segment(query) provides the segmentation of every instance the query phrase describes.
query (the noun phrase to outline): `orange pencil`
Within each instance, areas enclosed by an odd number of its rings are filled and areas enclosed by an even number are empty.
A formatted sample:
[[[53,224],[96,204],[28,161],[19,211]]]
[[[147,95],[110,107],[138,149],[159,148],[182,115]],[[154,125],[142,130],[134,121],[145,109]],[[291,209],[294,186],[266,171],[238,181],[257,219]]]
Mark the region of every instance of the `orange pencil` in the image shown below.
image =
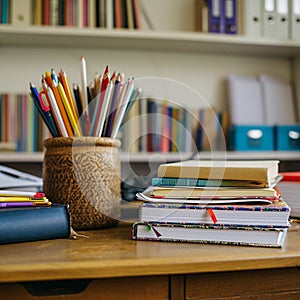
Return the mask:
[[[77,121],[73,113],[70,105],[68,100],[61,82],[58,82],[57,88],[62,102],[64,106],[66,113],[69,119],[69,120],[74,132],[77,136],[81,136],[81,132],[78,120],[77,118]]]

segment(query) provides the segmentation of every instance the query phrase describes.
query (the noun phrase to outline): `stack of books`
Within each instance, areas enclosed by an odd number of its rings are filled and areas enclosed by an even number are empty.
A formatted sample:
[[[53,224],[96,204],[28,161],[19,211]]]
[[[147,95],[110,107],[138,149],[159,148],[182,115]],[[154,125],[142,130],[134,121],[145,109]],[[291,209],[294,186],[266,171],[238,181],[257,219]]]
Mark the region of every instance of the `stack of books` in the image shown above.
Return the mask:
[[[274,247],[281,247],[284,243],[289,224],[290,208],[282,198],[276,185],[280,179],[278,171],[279,161],[204,161],[193,160],[183,162],[163,164],[158,167],[158,177],[152,180],[152,186],[142,193],[137,193],[137,198],[144,201],[141,205],[139,211],[139,221],[134,224],[132,235],[133,239],[142,240],[174,241],[244,245]]]
[[[24,242],[41,240],[59,238],[65,238],[70,236],[71,228],[70,221],[70,217],[67,206],[63,205],[58,205],[52,204],[42,192],[15,191],[11,190],[0,190],[0,244],[6,244],[20,242]]]

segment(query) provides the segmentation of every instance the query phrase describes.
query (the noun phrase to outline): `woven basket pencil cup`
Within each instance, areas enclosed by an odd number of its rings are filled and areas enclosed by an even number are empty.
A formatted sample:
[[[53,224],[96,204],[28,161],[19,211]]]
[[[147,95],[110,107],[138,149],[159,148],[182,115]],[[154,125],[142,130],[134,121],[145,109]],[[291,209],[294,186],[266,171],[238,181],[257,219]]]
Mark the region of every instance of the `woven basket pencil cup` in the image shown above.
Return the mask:
[[[115,139],[107,138],[85,137],[79,137],[69,138],[57,137],[44,140],[45,154],[43,164],[43,188],[46,195],[53,203],[69,205],[72,222],[72,227],[79,230],[105,228],[114,226],[118,223],[118,219],[120,215],[120,161],[118,148],[120,147],[120,141]]]

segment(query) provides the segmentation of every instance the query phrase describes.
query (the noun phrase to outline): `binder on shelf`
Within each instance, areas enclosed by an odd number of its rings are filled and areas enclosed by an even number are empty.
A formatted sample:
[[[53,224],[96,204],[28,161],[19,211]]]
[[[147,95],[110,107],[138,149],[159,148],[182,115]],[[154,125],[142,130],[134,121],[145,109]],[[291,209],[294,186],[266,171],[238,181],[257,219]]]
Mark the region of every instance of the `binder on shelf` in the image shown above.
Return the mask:
[[[9,18],[10,12],[10,5],[9,0],[1,0],[0,3],[0,24],[9,24],[10,22]]]
[[[231,117],[231,123],[241,125],[249,125],[253,124],[258,125],[264,125],[263,106],[261,88],[259,80],[256,77],[231,74],[228,77],[229,108],[229,112]]]
[[[12,1],[11,4],[11,22],[13,26],[30,26],[31,24],[31,12],[32,14],[31,0],[25,0],[21,1]]]
[[[243,0],[242,4],[243,16],[243,31],[244,35],[254,37],[260,37],[262,34],[262,11],[261,4],[262,4],[261,0]]]
[[[224,4],[223,0],[208,0],[208,19],[209,24],[208,28],[210,33],[224,33],[224,8],[223,4]]]
[[[290,36],[291,40],[300,40],[300,0],[290,0]]]
[[[276,15],[275,4],[275,0],[264,0],[263,3],[263,21],[262,32],[264,37],[271,38],[277,38],[276,23]]]
[[[289,5],[288,0],[276,0],[276,13],[275,17],[276,29],[277,37],[278,39],[287,40],[289,39]]]
[[[280,78],[273,76],[262,74],[258,76],[261,83],[264,108],[265,115],[264,118],[266,124],[271,125],[291,125],[296,124],[295,106],[293,96],[292,87],[290,83]]]
[[[208,32],[208,8],[207,1],[205,0],[196,0],[195,3],[195,31],[204,32]]]
[[[224,29],[226,34],[236,34],[237,32],[237,0],[223,0],[224,14]]]

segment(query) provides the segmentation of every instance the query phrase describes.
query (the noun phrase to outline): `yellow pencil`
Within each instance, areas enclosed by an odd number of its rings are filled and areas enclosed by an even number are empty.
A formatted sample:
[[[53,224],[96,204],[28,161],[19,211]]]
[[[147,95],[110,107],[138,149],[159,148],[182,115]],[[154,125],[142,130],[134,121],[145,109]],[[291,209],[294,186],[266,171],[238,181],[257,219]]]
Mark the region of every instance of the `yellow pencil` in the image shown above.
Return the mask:
[[[81,130],[78,121],[77,123],[73,113],[70,105],[63,87],[61,83],[59,82],[57,86],[60,96],[66,111],[68,117],[73,128],[74,132],[76,136],[80,136],[82,135]]]
[[[62,100],[60,96],[57,85],[53,80],[52,83],[51,87],[53,92],[58,106],[64,123],[69,136],[69,137],[73,137],[74,136],[69,120],[64,107]]]
[[[10,196],[6,197],[0,197],[0,202],[21,202],[21,201],[25,202],[29,201],[38,202],[48,202],[48,199],[46,197],[42,198],[34,198],[22,196]]]
[[[72,110],[74,116],[76,120],[77,122],[79,117],[78,115],[78,112],[76,107],[74,99],[71,92],[69,84],[67,75],[65,71],[61,70],[59,73],[59,79],[62,84],[63,87],[68,100]]]

